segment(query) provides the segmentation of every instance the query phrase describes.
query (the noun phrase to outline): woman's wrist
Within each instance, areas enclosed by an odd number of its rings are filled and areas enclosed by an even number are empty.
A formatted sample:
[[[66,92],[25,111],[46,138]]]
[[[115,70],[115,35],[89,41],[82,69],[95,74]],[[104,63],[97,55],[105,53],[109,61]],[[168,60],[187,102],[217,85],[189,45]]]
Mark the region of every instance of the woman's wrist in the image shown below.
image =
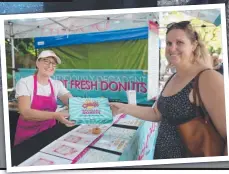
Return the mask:
[[[53,115],[53,119],[54,119],[58,120],[59,114],[59,112],[54,112]]]
[[[120,110],[120,112],[124,114],[128,114],[130,109],[132,109],[130,107],[132,106],[129,104],[123,104],[123,106]]]
[[[127,110],[125,106],[120,109],[120,113],[125,114],[127,114],[126,110]]]

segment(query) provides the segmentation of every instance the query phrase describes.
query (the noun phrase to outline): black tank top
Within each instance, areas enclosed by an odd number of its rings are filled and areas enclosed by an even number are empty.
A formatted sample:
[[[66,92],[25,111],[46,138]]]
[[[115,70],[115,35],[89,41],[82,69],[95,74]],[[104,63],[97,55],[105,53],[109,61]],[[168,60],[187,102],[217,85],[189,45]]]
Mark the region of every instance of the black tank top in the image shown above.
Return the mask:
[[[176,127],[177,125],[188,121],[196,117],[196,109],[195,111],[196,106],[190,102],[189,97],[190,92],[193,88],[193,83],[195,78],[193,78],[183,89],[176,94],[171,96],[165,97],[164,98],[161,94],[158,99],[157,104],[158,109],[161,114],[162,118],[159,129],[155,150],[154,159],[159,159],[180,158],[184,158],[185,156],[185,149],[178,132]],[[173,74],[169,79],[166,84],[165,87],[167,84],[175,74]],[[161,93],[162,94],[163,90]]]

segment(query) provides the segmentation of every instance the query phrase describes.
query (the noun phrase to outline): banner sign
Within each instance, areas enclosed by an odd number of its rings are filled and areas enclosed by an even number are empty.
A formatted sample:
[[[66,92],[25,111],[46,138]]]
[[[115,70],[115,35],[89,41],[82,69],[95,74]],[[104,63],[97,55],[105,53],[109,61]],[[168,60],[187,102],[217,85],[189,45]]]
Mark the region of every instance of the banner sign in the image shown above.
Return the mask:
[[[158,136],[158,132],[159,124],[155,122],[143,121],[143,123],[137,130],[137,131],[132,139],[129,143],[127,147],[126,147],[119,160],[122,161],[144,160],[152,160],[154,159],[154,155],[157,137]]]
[[[139,129],[139,138],[141,143],[139,143],[138,155],[137,160],[152,160],[154,156],[155,149],[157,136],[158,134],[158,127],[159,127],[158,123],[154,122],[145,121],[143,128],[142,126],[140,131]]]
[[[110,99],[108,100],[123,102],[128,102],[127,97],[126,90],[136,90],[136,96],[138,104],[152,104],[154,101],[147,101],[147,74],[141,70],[86,70],[62,69],[58,69],[52,77],[53,79],[60,80],[64,85],[71,93],[73,96],[84,97],[104,97]],[[16,82],[21,78],[34,74],[35,69],[19,69],[19,72],[16,72]]]

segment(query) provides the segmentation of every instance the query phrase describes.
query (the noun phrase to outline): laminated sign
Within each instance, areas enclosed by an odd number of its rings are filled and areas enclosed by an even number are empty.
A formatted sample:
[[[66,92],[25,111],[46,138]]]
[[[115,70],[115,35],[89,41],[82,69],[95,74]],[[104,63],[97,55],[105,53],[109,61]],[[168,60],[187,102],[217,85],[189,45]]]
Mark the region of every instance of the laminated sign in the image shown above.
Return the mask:
[[[69,112],[70,118],[68,118],[72,121],[75,121],[76,124],[103,124],[112,123],[113,119],[112,112],[110,108],[108,99],[106,98],[87,98],[73,97],[69,99]]]

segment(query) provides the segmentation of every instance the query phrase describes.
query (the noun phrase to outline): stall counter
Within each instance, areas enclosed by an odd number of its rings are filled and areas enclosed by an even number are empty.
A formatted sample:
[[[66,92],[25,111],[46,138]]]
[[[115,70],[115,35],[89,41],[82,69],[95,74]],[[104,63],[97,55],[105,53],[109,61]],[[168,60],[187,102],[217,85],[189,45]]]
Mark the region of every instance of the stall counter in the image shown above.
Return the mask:
[[[118,120],[111,126],[100,136],[96,140],[96,142],[91,143],[88,147],[81,151],[83,152],[77,156],[73,159],[69,159],[71,163],[80,163],[93,162],[93,159],[87,154],[90,154],[90,151],[96,151],[100,157],[94,162],[108,162],[103,160],[102,155],[109,159],[109,157],[115,156],[117,158],[113,158],[114,161],[121,161],[144,160],[152,160],[153,158],[156,140],[158,132],[158,123],[150,122],[141,120],[141,124],[138,126],[134,126],[125,124],[126,119],[132,117],[127,115],[122,115],[121,119]],[[70,133],[75,130],[82,131],[81,126],[76,126],[69,128],[61,124],[57,124],[57,125],[35,136],[12,148],[11,152],[12,166],[17,166],[34,157],[38,153],[42,153],[43,149],[62,137]],[[116,147],[110,147],[110,149],[102,145],[106,142],[111,144],[115,142],[111,140],[115,138],[110,136],[114,134],[115,131],[117,135],[116,137],[116,141],[118,136],[118,138],[127,140],[127,143],[123,149],[121,150]],[[118,135],[117,132],[123,132],[124,129],[124,132],[135,132],[130,136],[126,133]],[[101,159],[101,161],[98,160]]]

